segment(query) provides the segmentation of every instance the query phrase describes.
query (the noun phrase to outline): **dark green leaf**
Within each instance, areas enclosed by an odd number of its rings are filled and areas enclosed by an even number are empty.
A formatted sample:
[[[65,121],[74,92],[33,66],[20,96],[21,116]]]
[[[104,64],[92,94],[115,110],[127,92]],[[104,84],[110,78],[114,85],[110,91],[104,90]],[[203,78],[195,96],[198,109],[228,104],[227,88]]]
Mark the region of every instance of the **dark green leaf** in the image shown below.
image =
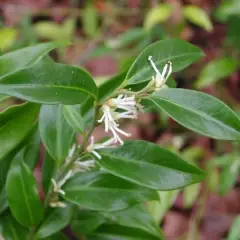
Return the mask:
[[[0,214],[2,214],[8,207],[8,203],[6,193],[6,191],[4,187],[3,189],[0,193]]]
[[[48,216],[45,219],[38,230],[36,234],[37,238],[42,239],[52,235],[61,230],[68,225],[71,219],[72,215],[72,207],[70,206],[68,206],[64,208],[60,208],[52,209]]]
[[[163,89],[152,95],[149,98],[153,103],[175,120],[180,124],[187,128],[199,133],[213,138],[225,140],[240,140],[240,120],[238,116],[227,106],[219,100],[207,94],[191,90],[179,89],[168,89]]]
[[[62,103],[68,105],[77,104],[83,102],[89,95],[97,99],[97,88],[94,81],[90,75],[82,69],[68,65],[60,64],[54,62],[48,58],[44,58],[36,64],[32,65],[32,66],[8,75],[4,77],[0,80],[0,92],[8,95],[17,97],[29,101],[41,103],[52,104]]]
[[[4,157],[16,147],[17,147],[20,142],[25,138],[32,128],[39,110],[39,106],[35,104],[29,103],[21,105],[10,107],[0,114],[0,127],[1,125],[0,134],[0,144],[1,148],[0,153],[0,161]]]
[[[139,204],[124,210],[112,213],[103,213],[104,216],[110,220],[115,223],[123,226],[137,228],[149,233],[150,234],[160,238],[160,239],[164,237],[162,235],[159,227],[156,223],[152,217],[147,211],[144,205],[145,204]]]
[[[238,216],[235,220],[233,224],[231,229],[227,238],[227,240],[239,240],[240,232],[240,216]]]
[[[37,45],[24,48],[11,52],[1,56],[0,59],[0,82],[5,75],[18,71],[31,65],[37,62],[45,55],[50,51],[55,48],[64,44],[60,43],[48,42],[50,43],[42,43]]]
[[[189,43],[179,39],[174,39],[170,40],[164,40],[154,43],[145,49],[138,57],[133,64],[128,72],[126,77],[129,85],[138,84],[144,82],[150,81],[156,74],[151,65],[148,59],[149,56],[152,56],[154,62],[160,71],[167,62],[170,61],[172,62],[173,70],[175,72],[179,71],[185,68],[195,61],[203,56],[203,52],[197,47]]]
[[[59,232],[60,233],[55,234],[52,236],[46,238],[43,240],[67,240],[70,238],[67,238],[64,234]]]
[[[98,212],[83,210],[79,211],[78,211],[74,218],[74,219],[71,224],[71,228],[74,233],[82,235],[83,234],[87,234],[91,233],[95,230],[106,221],[105,217],[100,213]]]
[[[12,162],[11,167],[8,174],[6,185],[6,191],[10,209],[15,218],[23,225],[29,227],[35,226],[35,225],[39,224],[43,217],[43,211],[44,213],[43,207],[39,198],[37,184],[35,179],[29,167],[25,163],[21,161],[20,162],[17,156],[16,159]]]
[[[51,187],[51,184],[52,186],[51,180],[53,177],[56,170],[56,161],[51,157],[47,151],[45,151],[43,162],[42,177],[42,181],[43,189],[46,195],[49,191]]]
[[[73,141],[74,134],[74,130],[69,126],[65,119],[63,115],[62,109],[63,105],[45,105],[41,107],[39,119],[39,128],[41,139],[43,143],[51,157],[57,161],[57,165],[60,166],[68,155],[68,152],[72,145]]]
[[[82,117],[80,113],[80,109],[81,109],[79,105],[68,106],[66,105],[64,106],[63,107],[63,113],[66,120],[70,126],[78,132],[84,133],[85,129],[84,123],[84,119]]]
[[[138,140],[136,141],[125,141],[124,145],[118,148],[107,149],[103,152],[101,152],[102,158],[98,163],[102,168],[115,175],[130,181],[149,188],[160,190],[167,190],[180,188],[193,183],[198,182],[203,179],[204,173],[199,169],[189,164],[176,155],[169,151],[159,147],[158,145],[144,141]]]
[[[27,239],[28,234],[28,230],[17,222],[10,214],[11,213],[7,213],[3,216],[1,216],[0,223],[0,227],[2,230],[2,234],[5,240],[23,240]]]
[[[216,60],[215,60],[207,64],[202,71],[199,78],[196,83],[196,87],[199,88],[201,88],[206,87],[215,83],[219,80],[226,77],[230,76],[232,73],[236,71],[239,65],[239,61],[237,59],[231,58],[224,58]]]
[[[240,29],[240,25],[238,24],[240,20],[240,15],[236,16],[234,16],[229,19],[227,26],[228,27],[227,32],[227,42],[232,45],[232,46],[238,50],[240,50],[240,44],[239,46],[240,38],[240,33],[239,35]],[[240,12],[240,6],[239,8],[239,14]]]
[[[148,233],[140,229],[123,226],[111,224],[108,225],[106,224],[97,229],[97,231],[89,236],[88,240],[136,240],[158,240],[163,239],[151,235]]]
[[[139,186],[122,179],[114,176],[107,173],[99,172],[91,172],[85,173],[78,174],[64,186],[64,190],[67,194],[63,197],[69,201],[80,206],[80,207],[85,208],[92,210],[112,212],[127,208],[132,205],[139,203],[158,199],[158,194],[154,191]]]

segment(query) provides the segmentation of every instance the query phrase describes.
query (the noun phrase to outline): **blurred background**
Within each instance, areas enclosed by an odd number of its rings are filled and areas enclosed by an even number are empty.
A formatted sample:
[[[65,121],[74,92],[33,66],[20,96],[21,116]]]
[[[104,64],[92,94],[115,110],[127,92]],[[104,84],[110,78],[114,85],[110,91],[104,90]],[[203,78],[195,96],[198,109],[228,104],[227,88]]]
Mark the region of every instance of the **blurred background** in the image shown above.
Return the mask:
[[[167,0],[163,1],[151,0],[120,0],[116,1],[98,0],[0,0],[0,54],[13,50],[45,41],[65,40],[74,43],[66,48],[59,49],[51,53],[52,57],[57,61],[84,67],[95,77],[97,84],[102,83],[116,74],[126,71],[140,52],[146,47],[155,41],[170,38],[182,38],[200,47],[205,53],[205,57],[185,70],[174,75],[177,87],[196,89],[215,96],[225,102],[240,114],[240,74],[239,70],[240,64],[240,0]],[[163,229],[167,239],[172,240],[178,239],[195,240],[218,240],[222,239],[235,240],[240,238],[228,238],[232,224],[240,213],[240,152],[239,144],[235,143],[215,140],[200,136],[185,129],[169,118],[162,112],[156,111],[139,116],[138,120],[124,123],[126,130],[133,133],[132,138],[149,140],[170,149],[180,155],[187,161],[204,169],[207,173],[207,177],[203,183],[190,186],[180,191],[160,192],[161,203],[155,202],[148,203],[149,210],[155,219]],[[3,109],[17,101],[13,98],[1,98],[0,108]],[[36,176],[40,177],[41,171],[39,167],[36,171]],[[100,128],[94,135],[103,136]]]

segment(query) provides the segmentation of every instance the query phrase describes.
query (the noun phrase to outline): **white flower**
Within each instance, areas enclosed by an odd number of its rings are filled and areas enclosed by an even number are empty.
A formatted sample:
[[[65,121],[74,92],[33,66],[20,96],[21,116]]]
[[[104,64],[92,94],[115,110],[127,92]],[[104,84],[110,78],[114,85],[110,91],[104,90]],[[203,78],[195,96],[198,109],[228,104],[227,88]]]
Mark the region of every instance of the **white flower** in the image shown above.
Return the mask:
[[[91,170],[91,168],[95,167],[95,160],[88,160],[86,161],[76,161],[74,164],[74,172],[86,172]]]
[[[155,78],[153,75],[153,79],[155,83],[155,87],[157,91],[158,90],[167,86],[165,84],[167,80],[168,79],[172,72],[172,64],[169,60],[168,62],[164,67],[162,73],[160,73],[152,59],[152,56],[149,56],[148,59],[150,62],[152,66],[156,73],[156,74]]]
[[[115,147],[115,145],[111,145],[116,142],[115,138],[112,138],[102,143],[95,144],[94,141],[94,136],[91,136],[90,141],[90,143],[88,147],[86,148],[87,152],[89,152],[93,154],[99,159],[101,159],[101,155],[96,151],[95,150],[106,148],[113,147]]]
[[[56,201],[58,202],[50,202],[49,205],[50,207],[55,208],[59,207],[60,208],[65,208],[66,206],[66,204],[60,201]]]
[[[116,123],[114,119],[117,116],[121,116],[115,113],[117,112],[112,111],[109,105],[107,103],[102,106],[103,115],[101,119],[97,121],[100,123],[104,122],[105,126],[105,132],[111,131],[115,140],[115,142],[119,142],[122,146],[123,142],[121,138],[120,138],[119,134],[121,134],[128,137],[132,135],[131,134],[125,132],[119,128],[119,124]]]

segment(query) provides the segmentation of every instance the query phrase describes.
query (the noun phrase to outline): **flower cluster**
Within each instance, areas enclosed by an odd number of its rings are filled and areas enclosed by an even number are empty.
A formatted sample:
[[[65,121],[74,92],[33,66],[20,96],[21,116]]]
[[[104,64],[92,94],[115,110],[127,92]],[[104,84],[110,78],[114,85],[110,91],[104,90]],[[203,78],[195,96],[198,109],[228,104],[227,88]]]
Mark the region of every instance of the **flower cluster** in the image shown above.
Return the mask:
[[[131,134],[123,131],[119,126],[120,125],[116,122],[120,119],[127,118],[132,119],[137,118],[137,103],[134,96],[127,96],[122,94],[117,97],[118,98],[113,98],[109,100],[104,104],[103,103],[102,110],[103,114],[101,118],[97,121],[100,123],[104,122],[105,128],[105,132],[107,132],[111,131],[113,135],[113,138],[115,143],[119,142],[122,146],[123,142],[121,138],[120,134],[130,138]],[[116,111],[121,109],[121,112]]]

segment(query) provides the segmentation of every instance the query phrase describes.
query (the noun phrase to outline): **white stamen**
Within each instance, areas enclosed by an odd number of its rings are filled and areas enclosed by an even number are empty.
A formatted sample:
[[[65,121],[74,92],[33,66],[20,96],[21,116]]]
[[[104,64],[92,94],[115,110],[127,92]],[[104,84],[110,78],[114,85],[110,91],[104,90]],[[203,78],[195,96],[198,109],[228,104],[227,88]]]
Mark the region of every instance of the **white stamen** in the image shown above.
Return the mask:
[[[77,169],[74,169],[78,172],[83,172],[90,171],[92,167],[95,167],[95,160],[88,160],[86,161],[77,161],[73,164],[75,164],[75,168]]]
[[[160,75],[160,77],[162,77],[161,73],[160,73],[152,59],[152,56],[149,56],[148,59],[150,62],[152,66],[156,73]]]

